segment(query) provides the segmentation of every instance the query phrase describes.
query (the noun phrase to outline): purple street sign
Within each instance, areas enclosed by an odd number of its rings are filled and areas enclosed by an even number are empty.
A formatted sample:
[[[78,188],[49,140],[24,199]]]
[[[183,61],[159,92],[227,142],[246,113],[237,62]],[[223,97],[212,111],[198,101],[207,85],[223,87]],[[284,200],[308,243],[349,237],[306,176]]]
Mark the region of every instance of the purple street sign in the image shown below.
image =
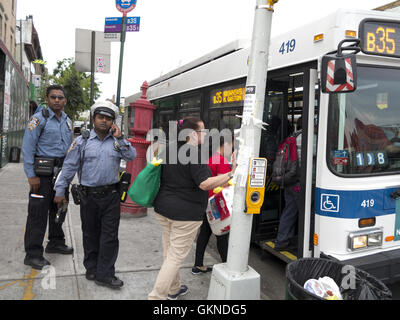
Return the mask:
[[[138,32],[139,30],[140,25],[138,24],[129,24],[131,25],[127,25],[126,28],[126,32]]]
[[[107,33],[120,33],[122,29],[122,25],[120,24],[116,24],[114,25],[105,25],[105,27],[104,32]]]
[[[104,33],[120,33],[122,30],[122,25],[120,24],[116,25],[105,25]],[[131,25],[126,25],[126,32],[138,32],[140,28],[140,25],[138,24],[129,24]]]

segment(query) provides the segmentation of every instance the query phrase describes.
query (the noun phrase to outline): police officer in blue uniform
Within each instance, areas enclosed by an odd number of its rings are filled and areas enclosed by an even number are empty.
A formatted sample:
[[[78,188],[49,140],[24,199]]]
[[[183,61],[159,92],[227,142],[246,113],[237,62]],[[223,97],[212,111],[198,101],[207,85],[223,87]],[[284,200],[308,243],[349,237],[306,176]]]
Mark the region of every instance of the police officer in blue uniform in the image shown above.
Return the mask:
[[[112,102],[106,101],[97,103],[91,107],[94,128],[86,138],[82,135],[75,139],[68,152],[59,178],[56,184],[56,193],[55,202],[60,206],[66,201],[64,194],[77,171],[80,182],[82,199],[80,205],[80,211],[82,223],[84,255],[84,265],[86,269],[86,279],[95,280],[96,284],[118,289],[123,286],[123,282],[115,276],[115,265],[119,247],[118,232],[120,217],[119,171],[120,160],[131,161],[136,157],[136,151],[129,142],[125,140],[114,120],[118,117],[118,109]]]
[[[35,113],[30,119],[25,132],[22,145],[24,168],[30,187],[27,222],[24,240],[26,255],[24,264],[40,270],[51,263],[43,257],[43,242],[47,225],[47,219],[49,219],[49,229],[48,236],[49,242],[46,247],[46,253],[73,254],[73,248],[66,246],[64,233],[62,229],[62,224],[55,223],[57,208],[53,201],[54,197],[54,167],[61,167],[73,138],[72,122],[63,111],[67,101],[63,87],[58,85],[52,85],[47,88],[46,95],[46,102],[48,106]],[[45,163],[49,172],[44,172],[35,167],[35,163]]]

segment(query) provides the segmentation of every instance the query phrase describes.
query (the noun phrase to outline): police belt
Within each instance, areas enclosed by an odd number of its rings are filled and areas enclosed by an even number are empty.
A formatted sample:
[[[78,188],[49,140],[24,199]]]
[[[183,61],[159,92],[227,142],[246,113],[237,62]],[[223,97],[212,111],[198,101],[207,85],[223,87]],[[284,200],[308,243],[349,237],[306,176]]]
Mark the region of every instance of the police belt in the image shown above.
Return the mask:
[[[101,186],[92,187],[84,186],[82,184],[82,188],[85,193],[89,195],[101,196],[103,197],[115,190],[118,190],[119,183],[116,183],[116,184]]]
[[[62,167],[63,163],[65,159],[65,157],[60,158],[56,158],[43,156],[39,156],[35,155],[35,160],[36,158],[39,159],[46,159],[53,160],[53,162],[54,166],[58,167]]]

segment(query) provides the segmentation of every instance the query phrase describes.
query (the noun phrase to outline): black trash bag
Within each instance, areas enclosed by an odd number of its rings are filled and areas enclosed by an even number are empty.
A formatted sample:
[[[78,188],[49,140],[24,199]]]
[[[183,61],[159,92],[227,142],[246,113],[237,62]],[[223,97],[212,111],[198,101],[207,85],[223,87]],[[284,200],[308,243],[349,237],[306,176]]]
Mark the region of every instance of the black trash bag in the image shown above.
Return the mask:
[[[344,266],[339,263],[326,259],[318,258],[302,258],[289,263],[286,268],[287,289],[296,299],[303,300],[326,300],[304,289],[304,283],[310,279],[317,279],[321,277],[327,276],[333,279],[337,284],[341,284],[342,274],[342,267]]]
[[[392,300],[392,294],[390,290],[380,281],[366,272],[360,269],[356,269],[357,271],[355,275],[355,288],[343,289],[343,287],[340,288],[341,293],[344,300]]]
[[[349,273],[343,268],[345,265],[335,261],[319,258],[303,258],[292,262],[287,265],[286,269],[287,289],[294,298],[301,300],[325,300],[303,288],[305,282],[310,279],[318,279],[326,276],[332,278],[338,286],[344,300],[385,300],[392,299],[392,293],[382,282],[363,270],[354,267],[354,271],[355,280],[349,283]],[[348,289],[342,287],[350,285]],[[346,279],[342,279],[346,276]]]

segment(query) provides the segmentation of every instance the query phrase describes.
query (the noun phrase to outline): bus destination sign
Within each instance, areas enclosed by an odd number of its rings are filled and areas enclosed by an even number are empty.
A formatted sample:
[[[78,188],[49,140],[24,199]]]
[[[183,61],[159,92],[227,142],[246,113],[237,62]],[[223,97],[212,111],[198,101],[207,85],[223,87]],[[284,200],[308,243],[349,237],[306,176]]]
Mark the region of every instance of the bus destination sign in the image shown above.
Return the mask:
[[[377,55],[395,57],[400,57],[400,21],[386,20],[366,19],[360,22],[359,32],[361,51],[366,54],[370,54]]]
[[[244,100],[245,96],[245,88],[243,87],[228,87],[221,89],[212,91],[211,95],[212,99],[211,101],[213,106],[226,106],[235,104],[242,104]]]

